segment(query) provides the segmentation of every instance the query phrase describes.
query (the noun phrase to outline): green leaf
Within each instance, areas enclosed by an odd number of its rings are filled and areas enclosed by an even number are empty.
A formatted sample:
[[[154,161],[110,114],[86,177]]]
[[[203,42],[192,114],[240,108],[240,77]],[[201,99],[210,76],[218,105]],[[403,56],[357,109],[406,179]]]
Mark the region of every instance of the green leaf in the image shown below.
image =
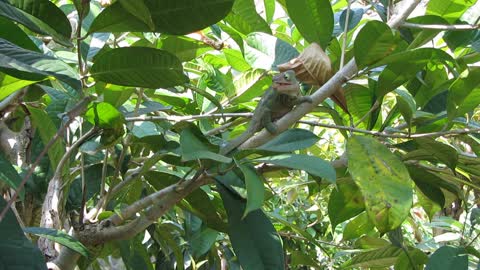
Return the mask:
[[[237,44],[243,54],[244,50],[244,35],[239,32],[235,29],[224,23],[220,22],[219,21],[216,25],[220,27],[222,31],[223,31],[228,34],[235,43]]]
[[[179,242],[178,244],[175,238],[174,238],[178,232],[174,231],[168,224],[162,224],[158,225],[155,231],[155,237],[156,241],[172,250],[178,270],[184,270],[184,257]]]
[[[413,63],[407,62],[403,63],[393,63],[388,65],[381,73],[378,79],[377,89],[375,89],[375,93],[379,100],[385,96],[388,93],[394,90],[398,87],[416,76],[418,72],[424,67],[424,63]]]
[[[71,28],[70,23],[63,11],[50,1],[46,0],[9,0],[10,4],[24,11],[38,19],[49,26],[57,32],[63,36],[68,39],[70,38],[72,29]]]
[[[418,49],[411,50],[395,53],[387,56],[382,59],[370,67],[372,68],[377,67],[389,64],[397,63],[401,63],[405,66],[410,65],[426,65],[430,63],[436,64],[438,62],[446,64],[452,64],[456,61],[447,53],[439,49],[431,48],[420,48]]]
[[[420,29],[409,29],[414,36],[414,40],[409,44],[409,48],[417,48],[425,44],[433,39],[441,30],[435,30],[422,28]],[[408,23],[431,25],[432,24],[445,25],[449,23],[443,18],[439,16],[427,15],[425,16],[421,16],[412,18],[407,20]]]
[[[98,103],[93,103],[90,107],[85,114],[85,117],[89,122],[102,128],[116,128],[120,127],[124,124],[125,120],[123,114],[110,104],[105,102]]]
[[[458,154],[455,148],[449,145],[437,141],[432,138],[416,138],[415,141],[421,149],[423,149],[429,153],[429,154],[448,166],[450,169],[455,170],[458,160]]]
[[[341,238],[345,241],[346,241],[358,238],[373,231],[374,227],[374,225],[368,216],[368,212],[363,212],[361,213],[346,224],[343,233],[343,237]]]
[[[438,212],[442,209],[444,204],[445,202],[445,198],[443,193],[441,189],[437,187],[431,187],[422,183],[420,183],[424,186],[419,185],[416,181],[417,188],[416,192],[418,199],[418,204],[423,208],[429,219],[431,221]],[[436,200],[443,200],[442,204],[438,204]],[[413,175],[412,178],[413,180]]]
[[[233,28],[244,35],[247,35],[253,32],[263,32],[271,35],[271,31],[270,27],[261,16],[257,13],[255,5],[254,0],[236,0],[231,11],[225,19]]]
[[[359,214],[365,210],[364,199],[358,188],[352,180],[348,179],[347,181],[338,181],[337,185],[337,189],[333,189],[328,202],[328,213],[333,229],[339,224]]]
[[[0,17],[0,37],[18,46],[28,50],[40,52],[40,51],[33,41],[32,41],[24,31],[11,20],[4,17]]]
[[[349,19],[349,23],[347,28],[347,32],[348,32],[353,29],[358,25],[362,18],[364,14],[364,10],[361,8],[354,8],[350,10]],[[339,20],[340,28],[343,33],[344,33],[347,14],[347,9],[345,9],[341,14]]]
[[[367,66],[385,58],[388,55],[399,49],[400,43],[400,37],[394,33],[387,24],[379,21],[369,21],[360,31],[354,42],[354,49],[355,61],[359,68]]]
[[[410,174],[415,183],[429,198],[443,208],[445,204],[445,196],[439,194],[437,188],[441,188],[446,190],[454,194],[459,198],[463,198],[463,193],[460,188],[456,185],[444,179],[438,175],[430,172],[421,167],[409,165],[408,168]],[[429,189],[426,189],[425,186],[429,186]]]
[[[241,52],[237,50],[226,48],[222,50],[226,58],[231,67],[241,72],[244,72],[250,69],[251,69],[251,67],[245,60]]]
[[[426,13],[430,15],[437,15],[446,19],[449,23],[453,23],[459,19],[466,10],[475,4],[476,1],[452,0],[447,1],[441,0],[429,0],[428,3]]]
[[[161,50],[144,47],[125,47],[111,50],[102,54],[97,57],[90,71],[92,76],[97,80],[127,86],[133,86],[151,88],[166,88],[182,84],[188,81],[188,77],[183,74],[183,68],[180,61],[171,53]]]
[[[229,158],[214,152],[209,147],[205,145],[206,141],[202,142],[196,135],[192,129],[189,128],[182,130],[180,137],[180,145],[182,157],[182,161],[188,161],[200,159],[208,159],[225,163],[231,162],[231,158]]]
[[[234,81],[235,95],[229,102],[233,104],[251,101],[253,99],[259,96],[262,96],[265,91],[270,86],[272,81],[271,78],[264,76],[264,71],[257,69],[253,69],[247,71],[243,73]]]
[[[37,129],[40,135],[42,141],[44,145],[47,145],[57,132],[57,128],[51,119],[45,111],[31,106],[27,106],[32,122],[33,126]],[[65,147],[61,140],[57,140],[48,150],[48,156],[51,164],[51,168],[56,169],[60,160],[63,156],[65,152]]]
[[[263,204],[264,200],[264,187],[262,179],[257,175],[256,170],[252,166],[239,164],[237,160],[236,162],[238,166],[244,175],[247,192],[247,200],[244,215],[243,213],[242,220],[251,212],[261,208]]]
[[[235,0],[225,0],[221,1],[215,0],[182,0],[178,1],[160,0],[144,0],[145,4],[149,11],[152,19],[154,27],[153,32],[158,32],[176,35],[183,35],[200,30],[217,22],[224,18],[230,11]],[[139,14],[136,16],[124,9],[121,3],[117,2],[102,11],[94,20],[90,28],[89,33],[96,32],[152,32],[152,29],[142,20],[138,19]]]
[[[4,218],[0,223],[0,237],[3,241],[0,241],[0,264],[3,269],[20,269],[45,270],[47,269],[44,257],[36,245],[33,245],[31,241],[25,237],[25,235],[17,221],[15,216],[11,209],[8,210]],[[0,199],[0,209],[4,209],[8,203],[2,197]]]
[[[1,181],[5,183],[11,188],[15,190],[19,187],[22,180],[21,178],[15,169],[2,151],[1,153],[0,151],[0,181]],[[23,201],[24,197],[25,192],[23,188],[19,194],[19,196]]]
[[[409,172],[416,185],[425,196],[439,207],[442,208],[445,206],[445,197],[441,189],[440,190],[442,180],[438,178],[424,170],[417,170],[417,167],[413,166],[408,166]],[[437,182],[436,185],[432,183]]]
[[[129,12],[131,14],[137,19],[141,21],[148,26],[151,30],[152,31],[156,28],[153,22],[152,17],[148,8],[145,4],[143,0],[132,1],[126,0],[119,0],[119,1],[123,8]]]
[[[476,226],[476,225],[480,224],[480,208],[478,207],[474,208],[470,211],[470,221],[472,225],[472,226]]]
[[[127,270],[143,269],[146,270],[153,270],[153,265],[150,261],[149,253],[148,253],[146,245],[142,245],[142,240],[143,236],[140,234],[132,239],[128,240],[124,240],[117,242],[120,248],[120,254]]]
[[[264,162],[281,166],[289,168],[303,170],[311,174],[325,179],[331,183],[335,183],[336,179],[336,173],[332,166],[327,162],[317,157],[306,155],[285,154],[281,155],[259,158],[252,160],[258,162]]]
[[[457,269],[459,270],[464,269],[468,269],[468,256],[466,251],[464,247],[443,246],[438,249],[431,255],[427,264],[425,270],[442,270]]]
[[[219,233],[216,231],[209,228],[206,228],[200,232],[195,234],[190,241],[190,246],[192,250],[192,255],[194,258],[198,258],[210,250],[210,249],[214,244]]]
[[[321,247],[322,243],[317,242],[317,239],[314,237],[306,230],[305,225],[300,226],[295,224],[283,217],[276,213],[270,212],[271,213],[267,213],[273,220],[282,224],[292,229],[293,231],[302,236],[313,244],[317,246],[317,247]]]
[[[245,46],[245,59],[252,67],[257,68],[266,69],[268,70],[280,64],[285,63],[299,55],[298,51],[296,49],[286,42],[273,36],[263,33],[250,33],[245,40],[248,46]]]
[[[108,103],[117,108],[124,104],[127,100],[129,100],[132,94],[134,93],[135,89],[131,87],[126,87],[114,85],[108,85],[107,87],[103,89],[103,92],[104,102]]]
[[[53,241],[71,249],[77,252],[83,256],[88,258],[89,254],[88,249],[80,242],[76,239],[62,231],[47,228],[35,227],[27,227],[23,229],[24,232],[33,234]]]
[[[53,3],[47,0],[9,0],[10,4],[6,1],[0,1],[0,15],[23,25],[32,31],[40,34],[50,36],[57,42],[68,47],[72,46],[72,43],[70,42],[71,30],[70,24],[64,13]]]
[[[366,249],[380,248],[391,245],[389,241],[382,238],[371,236],[366,235],[359,238],[359,239],[355,241],[355,245],[354,246],[355,248]]]
[[[322,269],[322,267],[316,262],[315,257],[310,254],[306,254],[305,252],[298,250],[292,250],[290,255],[291,257],[290,265],[295,266],[301,265],[314,267],[316,269]]]
[[[419,78],[411,81],[411,84],[406,86],[412,94],[414,94],[417,106],[422,107],[422,108],[430,102],[432,98],[436,96],[440,93],[445,91],[445,84],[451,85],[448,81],[448,74],[445,68],[431,68],[427,67],[424,71],[424,75],[420,78],[422,81],[419,80]],[[419,84],[419,88],[414,91],[410,85],[412,84]],[[443,112],[445,109],[445,105],[439,106]]]
[[[334,22],[334,18],[332,8],[329,0],[287,0],[286,3],[287,11],[291,19],[294,23],[298,30],[309,44],[313,42],[319,43],[322,48],[326,48],[332,37]]]
[[[15,77],[30,80],[41,80],[46,76],[52,76],[68,84],[76,89],[80,89],[81,87],[78,75],[73,68],[64,62],[55,58],[36,52],[27,50],[17,46],[1,38],[0,39],[0,67],[3,72]]]
[[[454,81],[450,87],[448,92],[447,107],[447,112],[449,120],[453,120],[455,117],[463,115],[472,111],[477,107],[480,102],[480,68],[472,68],[466,77],[461,77]]]
[[[209,46],[202,42],[187,37],[181,36],[169,36],[161,41],[161,49],[165,50],[177,56],[182,62],[186,62],[196,58],[200,56],[206,52],[212,50],[213,48]]]
[[[266,21],[270,24],[272,22],[275,11],[275,0],[264,0],[265,12]]]
[[[90,3],[89,1],[79,0],[73,0],[73,3],[77,11],[77,13],[81,19],[83,19],[87,16],[90,11]]]
[[[357,122],[365,116],[370,110],[375,102],[376,98],[374,91],[374,89],[368,88],[362,85],[354,84],[348,84],[345,88],[345,95],[347,102],[349,111],[354,118],[355,122]],[[369,122],[374,120],[369,116],[360,124],[366,127],[369,126]]]
[[[222,219],[217,212],[217,208],[209,196],[206,192],[201,189],[197,189],[190,194],[184,199],[189,203],[193,210],[195,210],[194,214],[203,220],[209,227],[214,229],[218,231],[225,232],[227,225]]]
[[[397,94],[396,99],[399,109],[402,115],[406,122],[410,125],[416,110],[416,105],[415,100],[411,94],[407,91],[402,89],[396,89],[395,92]]]
[[[36,83],[37,81],[22,80],[0,72],[0,100],[1,100],[20,89],[26,86]]]
[[[415,265],[416,269],[423,269],[423,265],[427,263],[428,259],[428,255],[426,254],[422,251],[416,248],[409,248],[408,251],[408,255],[404,252],[399,256],[395,264],[394,269],[397,270],[408,270],[412,269],[411,260]]]
[[[221,183],[218,187],[228,215],[228,222],[229,226],[228,233],[234,250],[240,262],[243,270],[280,270],[284,269],[284,258],[281,240],[272,224],[265,214],[259,209],[252,212],[243,219],[242,216],[245,211],[245,203],[240,199],[225,188]],[[218,178],[221,182],[224,176]]]
[[[353,179],[359,188],[363,195],[367,212],[371,220],[380,232],[384,233],[394,229],[400,225],[408,215],[413,202],[413,183],[404,164],[383,145],[373,138],[360,136],[352,136],[348,141],[347,145],[348,167]]]
[[[265,144],[255,149],[270,151],[275,152],[290,152],[301,149],[307,148],[315,144],[319,139],[315,134],[308,130],[295,128],[296,129],[290,129],[282,133],[278,136],[269,141]]]
[[[398,248],[394,246],[389,246],[381,248],[361,253],[355,256],[351,259],[342,265],[342,268],[366,267],[367,268],[384,268],[393,265],[397,259],[402,253],[402,249]]]

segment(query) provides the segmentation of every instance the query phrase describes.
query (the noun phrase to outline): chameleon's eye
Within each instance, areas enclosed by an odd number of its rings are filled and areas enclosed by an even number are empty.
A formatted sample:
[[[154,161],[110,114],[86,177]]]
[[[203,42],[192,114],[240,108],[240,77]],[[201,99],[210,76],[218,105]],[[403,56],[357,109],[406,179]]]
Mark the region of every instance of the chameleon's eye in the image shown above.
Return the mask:
[[[290,81],[291,77],[290,79],[290,74],[289,73],[285,73],[284,75],[284,79],[288,81]]]

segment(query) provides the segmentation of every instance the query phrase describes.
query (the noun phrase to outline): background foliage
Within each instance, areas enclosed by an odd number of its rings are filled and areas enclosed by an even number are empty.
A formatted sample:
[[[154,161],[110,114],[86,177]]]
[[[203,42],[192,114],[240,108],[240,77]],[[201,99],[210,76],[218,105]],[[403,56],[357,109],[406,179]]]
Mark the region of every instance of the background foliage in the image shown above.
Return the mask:
[[[397,269],[479,269],[480,131],[478,108],[480,101],[480,7],[476,0],[385,1],[273,0],[138,0],[96,1],[0,0],[0,187],[3,195],[0,201],[0,269],[46,269],[45,258],[49,267],[92,269]],[[219,147],[245,130],[258,99],[271,83],[271,71],[295,58],[313,43],[319,44],[330,59],[333,77],[326,85],[303,85],[304,95],[312,95],[314,104],[303,104],[277,122],[281,133],[273,138],[263,130],[230,156],[219,155]],[[348,110],[326,98],[336,91],[343,91]],[[307,58],[306,66],[326,59]]]

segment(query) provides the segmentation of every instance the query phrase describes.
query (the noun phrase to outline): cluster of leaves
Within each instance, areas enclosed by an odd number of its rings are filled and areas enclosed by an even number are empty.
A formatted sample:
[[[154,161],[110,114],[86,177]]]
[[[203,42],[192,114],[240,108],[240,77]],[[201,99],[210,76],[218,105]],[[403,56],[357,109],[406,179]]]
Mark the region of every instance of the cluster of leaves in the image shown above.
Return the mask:
[[[347,1],[311,0],[176,0],[119,0],[104,8],[94,1],[0,0],[0,107],[4,133],[7,128],[16,133],[19,149],[14,158],[0,154],[0,185],[5,193],[18,188],[17,217],[9,210],[0,223],[0,262],[19,269],[45,269],[39,250],[23,234],[17,219],[23,222],[25,231],[60,243],[83,255],[77,265],[100,269],[105,260],[114,261],[120,257],[127,269],[282,269],[331,268],[464,269],[479,262],[478,237],[480,186],[480,125],[477,114],[480,86],[480,31],[473,27],[467,31],[444,30],[427,25],[478,25],[480,13],[473,0],[429,0],[424,14],[411,18],[396,31],[389,26],[391,1],[376,1],[351,8]],[[258,98],[269,86],[272,78],[264,72],[290,60],[315,41],[329,55],[333,69],[342,72],[345,62],[354,61],[359,72],[344,85],[348,113],[326,100],[309,112],[309,119],[256,148],[238,151],[232,157],[218,154],[221,144],[244,131],[248,123],[224,116],[254,110]],[[38,213],[49,194],[47,186],[61,179],[60,216],[86,210],[93,221],[118,217],[128,224],[151,214],[147,210],[172,204],[163,216],[130,238],[102,242],[99,251],[60,231],[60,227],[40,228]],[[170,201],[162,192],[173,186],[186,188],[203,177],[206,184]],[[122,216],[130,207],[146,204],[134,216]],[[0,210],[6,209],[6,201],[0,198]],[[324,91],[312,87],[306,94]],[[181,190],[172,190],[171,194],[183,194]],[[164,202],[151,199],[161,195]],[[64,224],[74,226],[74,218]],[[36,169],[30,178],[30,166]],[[27,137],[25,146],[19,142]]]

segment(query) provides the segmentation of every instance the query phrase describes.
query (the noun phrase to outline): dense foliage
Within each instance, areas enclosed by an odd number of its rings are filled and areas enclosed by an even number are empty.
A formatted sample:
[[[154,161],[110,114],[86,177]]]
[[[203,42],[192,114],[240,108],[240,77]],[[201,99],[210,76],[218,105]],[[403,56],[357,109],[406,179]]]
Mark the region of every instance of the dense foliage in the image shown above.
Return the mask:
[[[323,0],[128,0],[106,1],[74,0],[0,0],[0,213],[0,269],[45,269],[49,267],[91,269],[238,269],[251,270],[316,269],[479,269],[480,201],[480,66],[480,5],[474,0],[335,1]],[[314,102],[300,104],[276,122],[279,133],[273,135],[263,129],[228,156],[219,154],[221,146],[244,131],[261,95],[271,85],[273,71],[292,69],[303,83],[302,89]]]

